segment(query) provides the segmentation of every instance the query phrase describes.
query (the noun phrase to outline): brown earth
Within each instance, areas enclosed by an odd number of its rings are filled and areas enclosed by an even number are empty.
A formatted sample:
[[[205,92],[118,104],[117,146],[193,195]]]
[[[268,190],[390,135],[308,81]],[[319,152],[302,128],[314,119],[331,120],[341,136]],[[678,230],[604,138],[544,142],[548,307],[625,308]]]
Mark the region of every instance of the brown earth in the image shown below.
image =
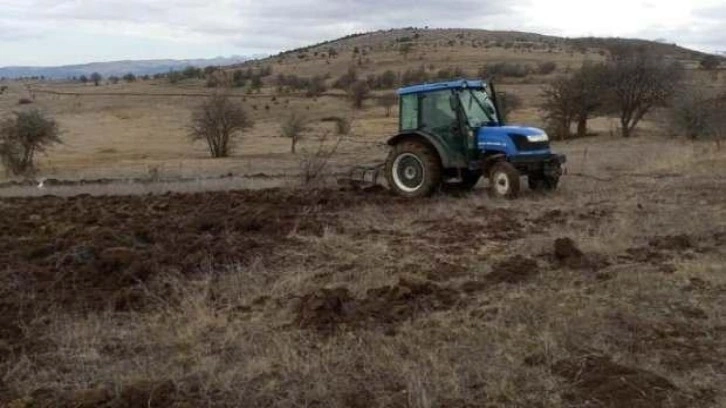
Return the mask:
[[[719,316],[726,292],[722,274],[724,233],[718,222],[705,222],[697,228],[664,223],[672,218],[665,204],[656,228],[646,223],[618,230],[645,219],[635,213],[627,223],[619,221],[631,203],[573,204],[554,198],[525,196],[516,202],[495,202],[480,195],[440,196],[413,201],[396,198],[384,191],[310,190],[273,190],[134,196],[12,198],[0,201],[0,244],[0,368],[13,375],[0,376],[0,405],[92,407],[169,406],[469,406],[638,406],[708,407],[726,400],[718,385],[726,375],[725,323]]]

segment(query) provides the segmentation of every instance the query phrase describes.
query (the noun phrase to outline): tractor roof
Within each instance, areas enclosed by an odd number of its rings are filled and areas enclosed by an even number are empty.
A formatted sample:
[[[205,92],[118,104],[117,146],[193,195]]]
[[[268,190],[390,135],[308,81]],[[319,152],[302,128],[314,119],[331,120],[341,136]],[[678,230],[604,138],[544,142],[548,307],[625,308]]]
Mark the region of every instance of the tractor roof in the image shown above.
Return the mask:
[[[413,94],[430,92],[449,89],[474,88],[484,88],[487,84],[481,80],[459,80],[435,83],[415,85],[401,88],[397,91],[399,95]]]

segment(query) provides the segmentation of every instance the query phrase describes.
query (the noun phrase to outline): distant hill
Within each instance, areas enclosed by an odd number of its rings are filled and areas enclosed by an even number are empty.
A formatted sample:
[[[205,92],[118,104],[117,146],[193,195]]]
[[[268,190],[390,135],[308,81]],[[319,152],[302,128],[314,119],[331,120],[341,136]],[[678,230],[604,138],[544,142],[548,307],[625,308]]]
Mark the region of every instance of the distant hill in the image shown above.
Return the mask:
[[[485,65],[502,64],[518,66],[536,73],[542,63],[556,64],[556,72],[565,72],[578,67],[585,61],[602,61],[614,50],[624,46],[645,48],[671,59],[681,61],[687,68],[697,68],[701,60],[708,54],[671,43],[638,39],[585,37],[581,38],[570,38],[515,31],[496,31],[480,29],[434,29],[409,27],[348,35],[344,37],[282,52],[266,58],[251,60],[227,68],[232,69],[268,66],[272,68],[275,74],[294,75],[302,77],[322,76],[335,79],[354,68],[362,78],[389,70],[402,75],[407,71],[425,70],[432,76],[442,70],[442,77],[447,77],[447,71],[463,73],[474,77]],[[512,81],[530,81],[525,77],[508,79]]]
[[[234,56],[232,57],[221,57],[210,59],[168,60],[131,60],[104,62],[97,62],[85,64],[50,67],[36,67],[20,66],[0,67],[0,77],[12,78],[27,77],[44,77],[48,79],[63,79],[91,74],[97,72],[105,77],[112,76],[122,76],[130,72],[136,75],[150,75],[167,72],[171,70],[179,70],[189,66],[199,67],[214,66],[224,66],[243,63],[253,57]]]

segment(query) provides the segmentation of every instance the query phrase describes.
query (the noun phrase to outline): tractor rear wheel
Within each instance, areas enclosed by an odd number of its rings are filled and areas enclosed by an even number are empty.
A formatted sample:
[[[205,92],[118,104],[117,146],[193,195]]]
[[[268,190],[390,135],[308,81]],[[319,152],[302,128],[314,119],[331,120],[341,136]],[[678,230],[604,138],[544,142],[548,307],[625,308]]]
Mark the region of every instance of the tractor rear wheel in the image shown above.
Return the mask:
[[[396,194],[407,197],[423,197],[431,194],[441,184],[441,164],[437,153],[430,147],[418,141],[407,140],[393,146],[386,163],[385,171],[388,185]]]
[[[495,197],[510,198],[514,198],[518,196],[520,189],[520,172],[512,165],[505,161],[500,161],[492,166],[489,176],[490,182],[490,194]]]

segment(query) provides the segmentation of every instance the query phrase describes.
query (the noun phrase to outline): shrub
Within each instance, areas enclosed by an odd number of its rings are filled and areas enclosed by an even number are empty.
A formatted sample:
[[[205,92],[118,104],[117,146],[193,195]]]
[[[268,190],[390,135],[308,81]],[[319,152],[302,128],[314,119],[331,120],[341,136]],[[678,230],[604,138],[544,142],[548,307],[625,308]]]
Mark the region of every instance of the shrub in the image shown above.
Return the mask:
[[[556,70],[557,66],[556,62],[550,61],[546,61],[548,62],[542,62],[538,64],[537,69],[537,73],[541,75],[548,75],[552,73]]]
[[[19,105],[32,104],[33,102],[33,100],[29,98],[23,97],[19,99],[18,102]]]
[[[127,82],[127,83],[134,82],[136,81],[136,77],[133,73],[129,73],[123,76],[123,80]]]
[[[9,87],[2,85],[4,86],[0,86],[0,95],[2,95],[8,88]]]
[[[189,136],[193,141],[203,140],[207,143],[211,157],[215,158],[226,157],[230,154],[235,138],[241,135],[243,131],[253,126],[253,122],[241,105],[231,101],[229,97],[223,94],[214,94],[193,111],[189,131]]]
[[[669,112],[670,127],[685,135],[690,139],[711,138],[719,140],[726,134],[726,119],[722,113],[726,105],[726,94],[719,97],[714,97],[706,89],[699,87],[686,87],[676,97]]]
[[[15,117],[6,119],[0,122],[0,160],[7,173],[17,175],[30,174],[35,171],[34,158],[36,153],[45,151],[48,147],[61,142],[59,129],[55,120],[47,117],[37,109],[31,111],[15,113]]]
[[[343,138],[341,135],[329,145],[330,133],[326,132],[320,138],[316,149],[313,152],[303,151],[303,157],[300,162],[301,174],[301,184],[306,187],[310,187],[324,179],[324,174],[330,160],[336,152]]]
[[[357,70],[353,67],[349,67],[347,73],[338,78],[333,84],[334,88],[346,90],[350,88],[358,79]]]
[[[482,67],[479,71],[479,76],[483,78],[493,76],[506,77],[523,78],[529,75],[531,71],[531,67],[529,65],[516,63],[502,62],[499,63],[489,64]]]
[[[700,65],[702,69],[707,70],[713,70],[718,68],[721,63],[721,59],[718,57],[714,55],[707,55],[700,61]]]

